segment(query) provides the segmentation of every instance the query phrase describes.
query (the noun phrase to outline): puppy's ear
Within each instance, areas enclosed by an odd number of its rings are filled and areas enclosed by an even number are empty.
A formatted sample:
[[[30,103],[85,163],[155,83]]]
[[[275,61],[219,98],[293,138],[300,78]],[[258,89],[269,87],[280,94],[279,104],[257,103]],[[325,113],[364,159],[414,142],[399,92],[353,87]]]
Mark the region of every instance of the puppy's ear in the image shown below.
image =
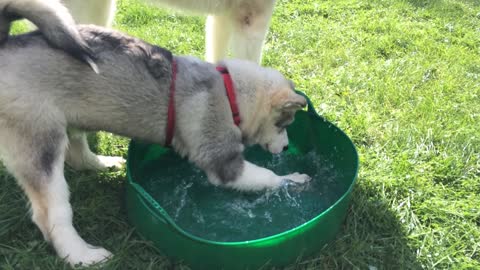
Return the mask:
[[[306,105],[306,101],[304,97],[300,96],[299,95],[299,99],[303,99],[301,101],[297,101],[289,102],[285,103],[282,108],[283,111],[296,111],[301,109],[305,107]]]
[[[159,79],[167,78],[170,73],[170,63],[173,58],[172,53],[162,48],[156,46],[152,46],[151,51],[147,54],[147,58],[145,61],[148,70],[154,78]]]
[[[299,110],[307,105],[307,103],[306,99],[302,96],[290,90],[288,91],[281,91],[284,93],[277,93],[279,94],[273,96],[272,98],[272,102],[273,108],[274,108],[281,111],[289,111],[293,112]]]

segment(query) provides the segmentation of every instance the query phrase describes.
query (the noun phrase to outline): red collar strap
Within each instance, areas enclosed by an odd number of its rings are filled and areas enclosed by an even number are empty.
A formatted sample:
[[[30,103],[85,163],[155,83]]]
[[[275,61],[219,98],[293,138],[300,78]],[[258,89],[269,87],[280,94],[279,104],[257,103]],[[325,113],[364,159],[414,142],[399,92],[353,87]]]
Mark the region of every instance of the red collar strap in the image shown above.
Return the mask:
[[[232,79],[226,67],[218,66],[216,68],[222,75],[224,82],[228,99],[230,104],[231,109],[234,122],[236,126],[239,126],[241,121],[240,115],[236,99],[235,90]]]
[[[173,138],[173,135],[175,127],[175,106],[174,97],[175,89],[175,85],[177,70],[177,64],[174,58],[171,63],[172,65],[172,74],[170,87],[169,98],[168,110],[167,119],[166,135],[165,144],[166,146],[170,146]]]
[[[177,64],[175,60],[172,60],[172,75],[170,88],[168,110],[167,121],[166,134],[165,145],[170,147],[172,142],[175,126],[175,104],[174,99],[175,87],[175,83],[177,71]],[[222,75],[231,109],[233,118],[235,125],[239,126],[241,120],[239,111],[236,99],[235,90],[232,79],[226,67],[218,66],[216,68]]]

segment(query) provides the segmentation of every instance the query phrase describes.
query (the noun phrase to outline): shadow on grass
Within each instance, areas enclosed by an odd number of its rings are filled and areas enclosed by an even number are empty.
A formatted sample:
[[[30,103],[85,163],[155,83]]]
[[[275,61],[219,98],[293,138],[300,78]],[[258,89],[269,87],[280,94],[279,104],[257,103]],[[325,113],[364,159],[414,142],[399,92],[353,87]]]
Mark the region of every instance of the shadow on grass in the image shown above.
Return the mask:
[[[422,269],[421,265],[416,259],[415,250],[410,247],[407,241],[408,235],[400,219],[386,202],[379,199],[378,191],[358,184],[357,185],[352,195],[351,205],[344,226],[334,242],[325,247],[317,257],[313,259],[306,260],[297,266],[305,266],[306,269],[350,269]]]

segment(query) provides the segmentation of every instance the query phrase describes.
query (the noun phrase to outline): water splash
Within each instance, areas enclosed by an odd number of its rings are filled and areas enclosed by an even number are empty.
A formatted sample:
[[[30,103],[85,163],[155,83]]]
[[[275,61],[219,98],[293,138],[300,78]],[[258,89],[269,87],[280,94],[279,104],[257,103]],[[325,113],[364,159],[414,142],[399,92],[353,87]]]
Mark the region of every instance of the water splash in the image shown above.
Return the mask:
[[[278,189],[252,193],[243,193],[223,188],[215,187],[209,183],[204,173],[188,164],[185,165],[185,175],[175,175],[164,178],[160,176],[149,179],[143,187],[153,196],[181,228],[192,234],[206,239],[218,241],[240,241],[251,240],[269,236],[297,227],[318,215],[333,204],[346,189],[335,180],[339,177],[339,172],[334,169],[334,165],[328,159],[317,156],[313,151],[303,156],[285,154],[273,156],[264,166],[279,174],[293,173],[287,169],[289,168],[304,168],[310,168],[309,174],[313,179],[310,183],[299,185],[290,181],[284,181],[283,185]]]

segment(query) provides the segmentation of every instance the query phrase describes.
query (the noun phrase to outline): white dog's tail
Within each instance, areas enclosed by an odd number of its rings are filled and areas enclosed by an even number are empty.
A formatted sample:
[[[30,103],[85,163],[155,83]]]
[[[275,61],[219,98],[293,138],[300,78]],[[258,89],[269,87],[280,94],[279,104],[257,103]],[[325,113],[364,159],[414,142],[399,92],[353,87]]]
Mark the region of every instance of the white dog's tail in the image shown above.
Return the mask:
[[[70,55],[90,65],[94,71],[98,73],[98,69],[94,61],[96,59],[93,52],[81,36],[71,15],[66,7],[58,0],[0,0],[0,44],[8,39],[10,29],[12,21],[24,18],[30,21],[37,26],[47,41],[51,46],[62,50],[66,52]]]

